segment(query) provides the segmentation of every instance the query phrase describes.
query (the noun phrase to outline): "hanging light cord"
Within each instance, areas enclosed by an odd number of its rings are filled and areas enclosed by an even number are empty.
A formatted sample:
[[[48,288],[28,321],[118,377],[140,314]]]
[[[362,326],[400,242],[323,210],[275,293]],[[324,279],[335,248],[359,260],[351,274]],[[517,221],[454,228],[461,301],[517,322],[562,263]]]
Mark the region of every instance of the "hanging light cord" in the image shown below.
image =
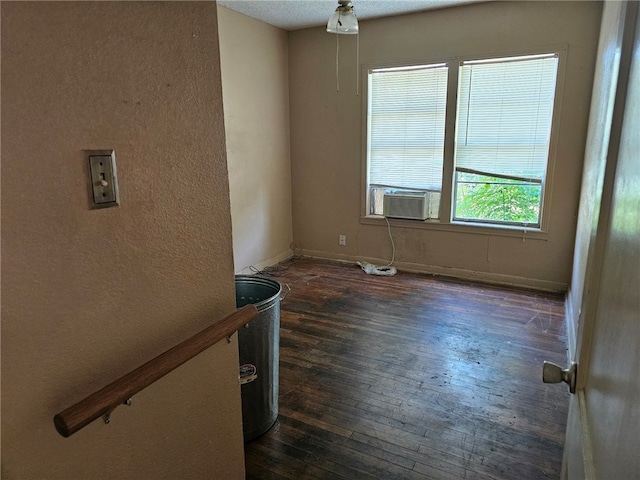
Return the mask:
[[[360,84],[359,77],[360,70],[359,67],[359,33],[357,33],[356,36],[356,41],[357,39],[356,46],[356,95],[359,96],[359,82]]]
[[[339,91],[339,37],[340,35],[336,33],[335,35],[336,37],[336,89],[338,93]]]
[[[360,71],[359,64],[359,34],[356,34],[356,95],[359,96],[359,88],[360,80],[359,75]],[[336,37],[336,91],[339,92],[339,46],[339,39],[340,35],[336,33],[335,35]]]

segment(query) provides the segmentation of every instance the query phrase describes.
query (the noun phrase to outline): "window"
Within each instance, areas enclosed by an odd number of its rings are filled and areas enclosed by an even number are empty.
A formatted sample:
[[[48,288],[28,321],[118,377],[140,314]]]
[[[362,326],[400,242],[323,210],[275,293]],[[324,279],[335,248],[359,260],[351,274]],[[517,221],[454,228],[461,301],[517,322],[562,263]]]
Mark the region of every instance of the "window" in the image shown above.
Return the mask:
[[[526,224],[539,226],[543,184],[546,172],[556,83],[557,57],[553,55],[465,62],[460,65],[455,148],[455,172],[454,219],[486,222]]]
[[[383,194],[398,191],[426,192],[431,191],[439,192],[442,187],[442,176],[447,90],[447,66],[442,64],[402,68],[377,69],[369,71],[368,148],[370,214],[382,214]]]
[[[552,125],[559,54],[549,54],[461,61],[456,72],[449,70],[448,64],[378,69],[370,69],[368,77],[367,152],[369,214],[382,215],[384,195],[402,192],[429,192],[452,199],[450,203],[439,206],[444,222],[522,226],[540,229]],[[447,88],[457,92],[457,105],[447,105]],[[442,179],[445,171],[452,172],[452,178]],[[455,135],[445,136],[445,131],[455,130]]]

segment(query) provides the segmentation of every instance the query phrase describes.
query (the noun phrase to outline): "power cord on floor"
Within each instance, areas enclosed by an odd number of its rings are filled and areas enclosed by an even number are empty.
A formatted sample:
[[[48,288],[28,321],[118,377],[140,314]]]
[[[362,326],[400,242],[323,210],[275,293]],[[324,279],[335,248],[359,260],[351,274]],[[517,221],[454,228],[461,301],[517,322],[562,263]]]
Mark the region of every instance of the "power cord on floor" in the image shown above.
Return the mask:
[[[390,224],[387,218],[388,217],[384,217],[387,224],[389,236],[391,242],[392,248],[392,256],[391,260],[387,265],[383,266],[377,266],[367,262],[357,262],[358,264],[366,274],[372,275],[387,276],[394,276],[397,272],[396,268],[392,266],[395,260],[395,245],[392,236]]]
[[[288,270],[295,262],[296,258],[298,258],[301,256],[293,256],[288,260],[286,264],[280,263],[272,266],[268,266],[262,269],[261,270],[251,265],[249,268],[252,274],[256,275],[271,276],[276,276]]]

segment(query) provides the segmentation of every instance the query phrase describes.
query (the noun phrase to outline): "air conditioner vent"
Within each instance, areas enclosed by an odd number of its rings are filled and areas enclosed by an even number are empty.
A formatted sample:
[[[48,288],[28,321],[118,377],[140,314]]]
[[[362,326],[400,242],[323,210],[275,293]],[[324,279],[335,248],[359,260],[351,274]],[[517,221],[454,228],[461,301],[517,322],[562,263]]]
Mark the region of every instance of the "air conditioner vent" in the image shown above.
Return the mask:
[[[438,218],[438,214],[440,197],[440,192],[394,192],[394,193],[385,193],[383,203],[383,215],[390,218],[395,218],[419,220]]]

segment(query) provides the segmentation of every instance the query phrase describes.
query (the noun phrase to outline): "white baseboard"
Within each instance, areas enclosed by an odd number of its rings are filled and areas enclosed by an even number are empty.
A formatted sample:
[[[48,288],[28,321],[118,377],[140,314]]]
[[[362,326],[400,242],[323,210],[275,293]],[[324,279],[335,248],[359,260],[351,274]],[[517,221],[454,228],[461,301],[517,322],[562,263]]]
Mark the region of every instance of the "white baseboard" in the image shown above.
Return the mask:
[[[481,272],[457,268],[396,261],[393,265],[399,270],[408,272],[438,275],[466,280],[492,284],[520,287],[557,293],[560,292],[566,292],[568,287],[566,283],[501,274],[486,272]],[[353,256],[344,254],[335,254],[328,252],[309,250],[303,249],[300,253],[305,256],[315,258],[333,260],[350,263],[355,263],[363,260],[376,265],[386,265],[389,261],[384,259],[365,257],[354,258]]]

